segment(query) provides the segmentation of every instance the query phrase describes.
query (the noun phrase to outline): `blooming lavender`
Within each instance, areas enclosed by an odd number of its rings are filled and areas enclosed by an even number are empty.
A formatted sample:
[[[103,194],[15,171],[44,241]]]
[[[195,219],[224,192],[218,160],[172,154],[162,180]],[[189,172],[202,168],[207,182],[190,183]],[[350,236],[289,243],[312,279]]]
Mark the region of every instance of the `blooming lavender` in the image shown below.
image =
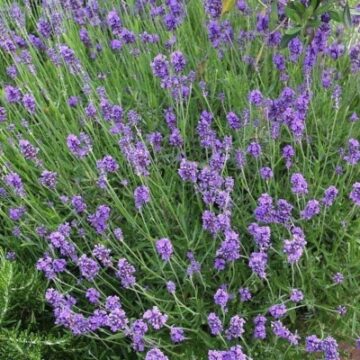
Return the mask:
[[[41,174],[39,181],[42,185],[50,189],[54,189],[56,187],[57,181],[57,176],[58,176],[56,172],[52,172],[47,170],[44,170]]]
[[[278,337],[287,340],[290,344],[294,345],[298,345],[300,337],[295,333],[293,333],[283,325],[281,321],[278,320],[271,323],[271,327],[274,334]]]
[[[168,360],[168,357],[159,349],[155,348],[148,351],[145,357],[145,360]]]
[[[266,269],[268,258],[267,254],[263,252],[252,252],[250,256],[249,262],[249,266],[253,272],[261,278],[265,278],[266,276]]]
[[[163,238],[156,241],[156,249],[158,253],[163,261],[169,261],[171,256],[173,252],[173,248],[172,244],[170,240],[166,238]]]
[[[294,194],[299,195],[304,195],[308,193],[308,185],[305,179],[301,173],[294,173],[291,177],[291,189]]]
[[[111,208],[105,205],[100,205],[96,210],[96,212],[88,216],[88,220],[97,233],[101,234],[104,233],[107,228],[107,222],[110,216]]]
[[[155,306],[152,309],[146,310],[144,314],[143,315],[143,319],[149,323],[155,330],[159,330],[160,329],[164,326],[167,321],[168,317],[166,314],[162,314],[159,309]]]
[[[170,337],[172,342],[175,343],[180,343],[184,341],[185,339],[184,330],[180,327],[171,327],[170,332]]]
[[[356,206],[360,206],[360,183],[358,182],[357,182],[353,184],[352,189],[349,195],[350,200],[352,200],[352,201]]]
[[[204,0],[198,3],[184,0],[146,0],[124,1],[109,6],[98,0],[80,1],[75,0],[26,2],[5,1],[0,11],[0,59],[3,66],[0,105],[0,190],[3,257],[15,263],[5,262],[2,276],[13,281],[6,317],[9,331],[23,300],[21,291],[33,292],[33,282],[22,285],[18,271],[27,275],[26,264],[34,262],[49,286],[44,299],[52,309],[54,322],[71,336],[81,337],[83,353],[90,353],[87,339],[101,337],[96,350],[103,358],[121,357],[154,360],[185,358],[241,360],[278,354],[285,349],[285,357],[313,356],[340,359],[338,342],[327,333],[333,324],[340,339],[355,336],[349,323],[356,315],[357,244],[357,217],[360,204],[359,166],[360,158],[358,93],[356,86],[360,72],[360,44],[355,34],[360,23],[359,6],[320,2],[315,10],[313,0],[292,1]],[[299,32],[296,19],[298,10],[309,15],[307,23]],[[308,311],[319,302],[331,312]],[[343,11],[347,27],[336,20],[338,11]],[[306,329],[320,328],[322,336],[309,334]],[[52,333],[51,324],[46,323],[42,337]],[[60,339],[59,358],[68,342]],[[20,314],[26,325],[31,310]],[[306,327],[300,326],[306,306]],[[121,355],[110,344],[116,339]],[[18,343],[20,351],[31,340]],[[246,337],[246,352],[239,343]],[[305,346],[299,346],[301,333]]]
[[[146,186],[140,186],[135,189],[134,193],[135,207],[139,210],[147,203],[150,201],[150,192],[148,187]]]
[[[250,288],[241,288],[239,289],[240,301],[243,302],[250,301],[252,299],[252,295],[249,289]]]
[[[295,303],[301,302],[304,298],[304,295],[302,291],[294,288],[294,289],[291,290],[290,296],[290,300]]]
[[[124,258],[122,258],[118,260],[117,266],[118,270],[117,269],[116,276],[120,279],[122,287],[127,288],[132,287],[136,283],[136,279],[134,275],[135,271],[136,271],[134,266],[128,262],[129,261]]]
[[[254,338],[262,340],[266,338],[266,328],[265,326],[267,321],[266,317],[261,315],[257,315],[253,320],[254,326],[255,326],[253,334]]]
[[[245,331],[244,326],[246,322],[244,319],[237,315],[234,315],[230,320],[229,326],[227,330],[225,331],[227,339],[229,340],[238,338],[242,336],[242,335]]]
[[[223,326],[221,321],[219,317],[214,313],[210,313],[208,316],[207,320],[210,331],[212,335],[219,335],[223,330]]]
[[[313,218],[314,216],[319,214],[320,212],[320,202],[314,199],[308,201],[305,207],[301,212],[300,214],[302,219],[309,220]]]
[[[338,194],[338,189],[334,186],[330,186],[324,191],[324,195],[322,199],[322,203],[327,207],[330,207],[334,202]]]
[[[78,260],[78,265],[81,275],[88,280],[93,280],[97,275],[100,269],[100,268],[97,262],[91,258],[87,257],[86,255],[82,255]]]

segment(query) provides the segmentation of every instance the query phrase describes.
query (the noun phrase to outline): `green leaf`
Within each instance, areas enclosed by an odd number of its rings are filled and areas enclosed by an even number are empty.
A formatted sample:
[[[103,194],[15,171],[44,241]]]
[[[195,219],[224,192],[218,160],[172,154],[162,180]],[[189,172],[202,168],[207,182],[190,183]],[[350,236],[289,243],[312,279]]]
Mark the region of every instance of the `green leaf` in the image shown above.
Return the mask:
[[[320,20],[316,19],[312,20],[311,19],[308,23],[308,25],[312,27],[312,28],[316,28],[320,26],[321,22]]]
[[[300,32],[302,28],[300,27],[295,27],[293,28],[287,29],[285,32],[285,34],[290,35],[295,35],[293,34],[297,35]]]
[[[314,14],[317,15],[317,16],[330,11],[333,7],[334,4],[332,2],[328,2],[327,4],[322,5],[315,10]]]
[[[222,8],[221,15],[225,14],[227,12],[231,11],[235,4],[235,0],[223,0],[222,3]]]
[[[292,8],[294,8],[297,12],[299,15],[299,16],[303,17],[306,9],[304,5],[300,2],[297,1],[290,4],[293,4]]]
[[[343,16],[344,22],[347,27],[351,27],[352,25],[352,21],[351,17],[350,8],[348,3],[347,2],[344,8]]]
[[[338,22],[342,22],[342,14],[341,14],[337,11],[332,10],[328,12],[330,16],[330,18],[334,21]]]
[[[288,18],[289,18],[293,21],[298,24],[301,24],[301,18],[297,12],[296,10],[289,8],[291,7],[286,7],[285,10],[285,12]]]

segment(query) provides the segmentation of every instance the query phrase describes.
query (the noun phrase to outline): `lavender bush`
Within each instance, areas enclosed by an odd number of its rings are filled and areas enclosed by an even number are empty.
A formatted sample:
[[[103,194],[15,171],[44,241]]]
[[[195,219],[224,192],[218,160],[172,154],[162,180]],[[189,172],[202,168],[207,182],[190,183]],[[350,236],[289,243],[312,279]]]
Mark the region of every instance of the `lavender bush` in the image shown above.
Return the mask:
[[[36,4],[27,0],[19,2],[1,1],[0,20],[0,142],[1,248],[9,253],[1,262],[15,261],[18,267],[36,271],[46,289],[34,291],[44,316],[51,317],[44,330],[64,336],[64,347],[45,354],[41,345],[33,358],[120,359],[201,359],[218,360],[323,358],[329,360],[339,359],[343,348],[360,345],[360,265],[360,216],[360,125],[360,5],[344,2],[311,0],[291,1],[152,0],[110,1],[45,0]],[[20,351],[10,359],[31,359],[29,354]],[[45,326],[35,320],[35,332],[41,333]],[[14,321],[22,321],[15,307],[12,314]],[[13,321],[4,325],[16,332]]]

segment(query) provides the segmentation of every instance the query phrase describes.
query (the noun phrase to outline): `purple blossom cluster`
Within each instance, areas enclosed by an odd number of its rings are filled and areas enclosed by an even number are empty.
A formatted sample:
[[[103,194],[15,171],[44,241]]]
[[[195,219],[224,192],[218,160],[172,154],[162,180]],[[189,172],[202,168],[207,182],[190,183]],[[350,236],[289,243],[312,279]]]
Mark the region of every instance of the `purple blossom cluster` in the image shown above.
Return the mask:
[[[334,337],[307,336],[299,325],[299,312],[318,306],[316,291],[331,292],[331,315],[346,320],[346,313],[355,311],[343,298],[348,282],[357,276],[335,266],[350,259],[344,248],[356,258],[356,247],[344,243],[354,237],[360,199],[359,165],[360,161],[359,110],[356,93],[346,85],[360,75],[360,43],[353,37],[348,45],[344,34],[347,30],[332,23],[335,11],[324,11],[300,32],[288,18],[293,1],[261,2],[262,11],[250,1],[238,0],[227,10],[222,0],[202,0],[199,7],[184,0],[138,0],[107,8],[101,2],[64,0],[55,5],[50,1],[37,4],[6,4],[0,16],[0,58],[4,63],[0,118],[1,210],[6,238],[16,241],[16,248],[41,248],[35,266],[51,284],[44,297],[52,309],[55,323],[76,335],[103,336],[102,341],[115,341],[146,360],[166,360],[182,356],[224,360],[250,360],[253,341],[259,342],[261,357],[267,357],[274,337],[296,352],[302,352],[300,333],[307,353],[319,353],[329,360],[340,359],[339,347]],[[199,11],[204,10],[205,23],[193,28]],[[302,0],[297,7],[312,10],[312,1]],[[331,278],[328,273],[330,255],[336,259]],[[17,261],[17,253],[8,250],[6,260]],[[358,26],[360,18],[356,12],[351,21]],[[314,277],[305,281],[314,265]],[[200,349],[189,349],[196,343]]]

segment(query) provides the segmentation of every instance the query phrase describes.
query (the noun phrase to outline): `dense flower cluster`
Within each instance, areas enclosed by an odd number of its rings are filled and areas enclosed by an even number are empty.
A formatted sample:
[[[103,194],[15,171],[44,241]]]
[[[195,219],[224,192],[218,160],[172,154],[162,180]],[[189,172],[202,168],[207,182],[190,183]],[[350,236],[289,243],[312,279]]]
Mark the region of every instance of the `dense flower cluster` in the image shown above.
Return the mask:
[[[341,359],[339,347],[333,336],[359,337],[354,325],[335,332],[340,317],[344,323],[351,312],[354,320],[359,315],[348,291],[359,275],[353,262],[360,256],[356,238],[360,203],[360,180],[359,103],[354,85],[360,76],[360,43],[343,28],[333,24],[334,12],[320,6],[319,16],[300,31],[293,23],[286,2],[238,0],[230,12],[221,0],[186,1],[182,0],[118,2],[110,8],[97,1],[44,1],[42,5],[7,3],[0,15],[0,59],[4,64],[0,102],[0,194],[4,231],[20,254],[27,249],[37,256],[35,265],[50,284],[44,298],[52,310],[55,324],[78,336],[119,343],[129,356],[148,360],[191,359],[227,360],[268,359],[270,346],[292,358],[303,352],[317,353],[329,360]],[[298,7],[312,11],[313,2],[300,0]],[[10,249],[6,259],[17,261],[17,253]],[[353,25],[360,24],[360,16],[352,17]],[[195,24],[194,19],[205,18],[205,24]],[[318,326],[326,316],[332,321]],[[300,325],[305,318],[310,329]]]

